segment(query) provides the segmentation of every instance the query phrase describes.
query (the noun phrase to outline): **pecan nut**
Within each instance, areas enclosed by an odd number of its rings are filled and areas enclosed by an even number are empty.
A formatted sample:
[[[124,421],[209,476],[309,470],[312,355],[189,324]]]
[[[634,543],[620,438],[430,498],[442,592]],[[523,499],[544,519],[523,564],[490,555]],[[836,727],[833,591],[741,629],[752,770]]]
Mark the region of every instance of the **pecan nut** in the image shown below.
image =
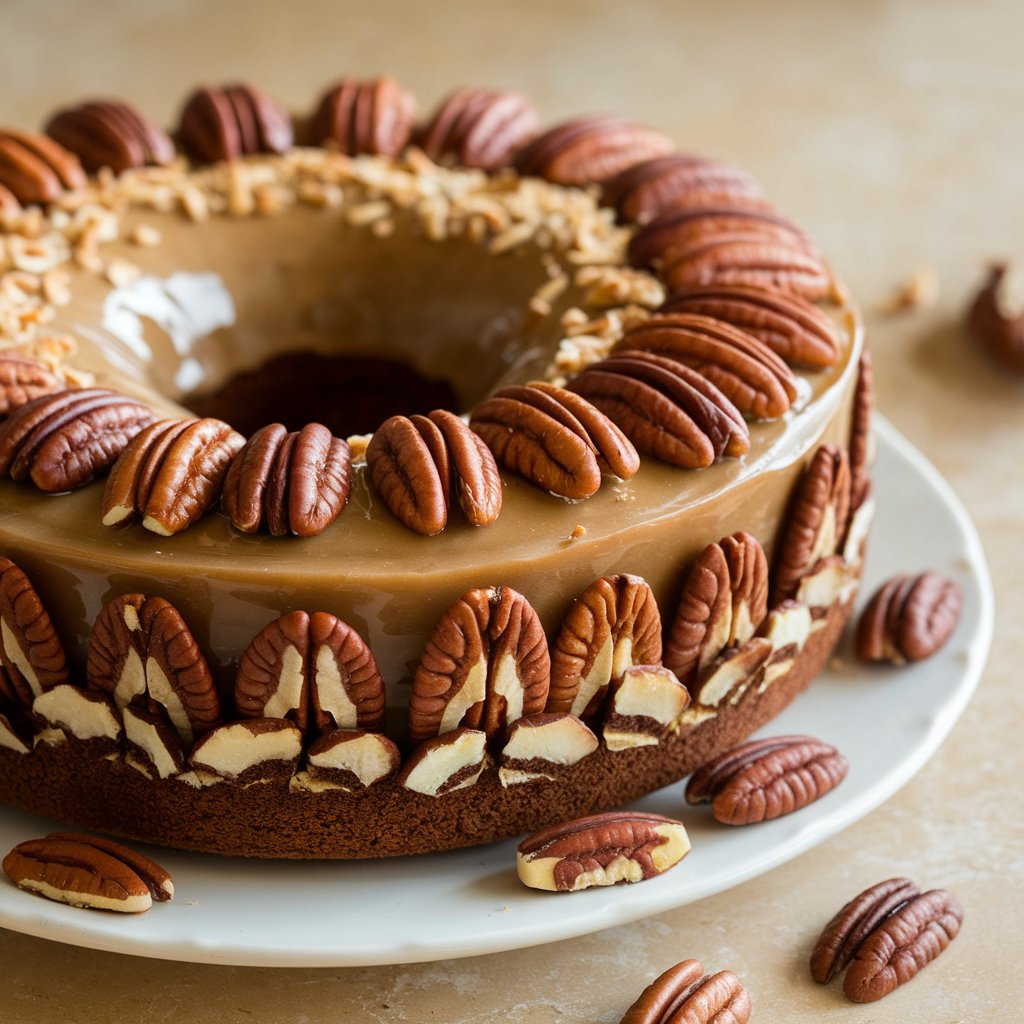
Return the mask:
[[[49,492],[72,490],[84,485],[107,470],[137,433],[154,420],[154,413],[143,404],[111,390],[96,388],[65,390],[37,398],[19,407],[0,426],[0,475],[9,475],[16,480],[31,479],[39,489]]]
[[[26,708],[42,693],[67,682],[69,676],[64,649],[43,604],[28,579],[18,566],[0,555],[0,694]]]
[[[308,748],[306,762],[308,775],[311,780],[349,790],[363,789],[392,777],[399,770],[401,753],[395,743],[379,733],[358,729],[337,729],[325,733],[312,742]]]
[[[484,731],[490,740],[503,737],[508,726],[521,717],[535,715],[544,710],[548,695],[551,665],[546,637],[535,611],[525,598],[510,588],[501,586],[469,590],[447,610],[435,627],[416,670],[409,707],[409,731],[412,742],[420,742],[462,726]]]
[[[388,75],[373,80],[363,81],[351,78],[344,78],[324,93],[311,119],[310,138],[315,145],[333,144],[340,152],[351,155],[368,154],[396,157],[405,149],[411,135],[416,105],[414,96]]]
[[[420,743],[406,759],[396,779],[396,783],[403,788],[433,797],[439,797],[475,784],[489,763],[486,732],[476,729],[460,727]]]
[[[291,120],[286,110],[262,92],[246,84],[233,84],[222,87],[200,88],[188,98],[180,116],[178,135],[181,144],[191,159],[201,163],[212,163],[260,153],[283,153],[293,145],[293,130]]]
[[[696,959],[687,959],[671,967],[649,985],[627,1011],[619,1024],[746,1024],[751,1014],[751,1003],[749,995],[739,978],[732,971],[722,971],[710,976],[705,974],[703,964]]]
[[[760,542],[750,534],[739,532],[715,544],[708,545],[694,563],[687,577],[666,646],[665,662],[688,687],[728,648],[744,644],[755,635],[767,615],[768,571],[767,560]]]
[[[64,190],[80,188],[86,183],[86,175],[77,157],[46,135],[0,128],[0,188],[4,188],[22,205],[44,205],[58,199]]]
[[[854,512],[860,508],[867,498],[870,486],[871,442],[871,423],[874,400],[874,379],[870,351],[865,347],[860,358],[853,403],[849,444],[850,484],[851,494],[850,507]]]
[[[534,138],[540,123],[536,110],[527,98],[516,92],[468,87],[457,90],[444,99],[420,133],[418,140],[420,147],[432,160],[492,172],[508,165],[515,154]]]
[[[591,887],[646,880],[663,873],[680,862],[690,850],[690,842],[682,822],[661,815],[631,811],[613,811],[582,818],[543,829],[524,839],[517,847],[517,874],[526,886],[551,891],[577,891]]]
[[[174,886],[172,877],[163,867],[144,855],[118,842],[104,837],[71,832],[62,832],[49,835],[47,839],[81,843],[108,854],[132,869],[142,880],[149,890],[153,900],[160,902],[170,902],[174,895]]]
[[[222,509],[236,529],[250,534],[265,526],[272,535],[310,537],[323,532],[341,513],[348,501],[351,477],[351,451],[346,441],[333,436],[327,428],[319,424],[308,424],[300,431],[289,433],[282,424],[270,424],[255,432],[234,457],[225,475],[221,500]]]
[[[109,526],[123,526],[140,518],[144,528],[163,536],[170,536],[185,529],[202,516],[219,499],[230,462],[244,444],[244,438],[220,419],[162,419],[136,435],[115,464],[108,480],[103,503],[103,524]]]
[[[691,804],[710,802],[713,816],[723,824],[743,825],[770,820],[797,811],[835,788],[846,776],[848,769],[847,759],[833,747],[813,738],[804,736],[785,736],[748,742],[723,754],[704,765],[692,775],[686,789],[686,799]]]
[[[857,633],[857,653],[860,660],[867,663],[886,662],[897,664],[922,660],[937,652],[948,640],[959,620],[962,601],[961,589],[956,582],[934,572],[927,572],[914,577],[903,575],[891,578],[876,591],[861,615]]]
[[[255,782],[288,780],[294,775],[302,752],[302,732],[292,723],[278,718],[255,718],[220,726],[205,734],[196,744],[189,758],[190,765],[196,770],[246,785]]]
[[[63,382],[41,364],[33,360],[3,354],[0,358],[0,419],[4,418],[18,408],[37,398],[63,390],[65,386]]]
[[[647,582],[639,577],[621,574],[596,579],[578,596],[567,614],[552,648],[550,689],[546,708],[547,712],[568,712],[578,717],[592,719],[600,714],[612,683],[633,665],[659,665],[662,657],[661,621],[656,601]]]
[[[613,682],[604,715],[602,733],[607,749],[616,751],[660,743],[678,729],[681,717],[691,701],[690,693],[670,669],[657,665],[635,665],[628,668]]]
[[[54,113],[45,127],[46,134],[79,158],[87,172],[94,173],[105,167],[117,173],[149,165],[168,165],[175,159],[176,151],[167,133],[155,122],[139,113],[135,108],[121,101],[92,101]]]
[[[989,277],[976,296],[968,312],[968,325],[975,340],[1001,365],[1017,373],[1024,372],[1024,284],[1020,267],[999,262],[990,268]]]
[[[156,778],[165,779],[179,776],[186,771],[187,765],[186,753],[182,738],[171,723],[167,711],[153,700],[143,706],[129,705],[122,708],[121,713],[124,729],[124,757],[125,763],[149,779]]]
[[[598,749],[599,744],[596,736],[580,719],[567,713],[546,713],[518,719],[508,729],[508,739],[500,753],[499,780],[504,787],[541,780],[553,780],[561,769],[577,763]]]

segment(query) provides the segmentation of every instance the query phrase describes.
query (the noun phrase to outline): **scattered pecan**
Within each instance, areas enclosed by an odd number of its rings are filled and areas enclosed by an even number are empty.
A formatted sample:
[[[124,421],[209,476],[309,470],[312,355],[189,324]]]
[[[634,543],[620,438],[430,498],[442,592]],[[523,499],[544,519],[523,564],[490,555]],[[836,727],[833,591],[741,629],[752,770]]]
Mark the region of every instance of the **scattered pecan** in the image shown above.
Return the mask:
[[[371,482],[393,514],[409,528],[426,535],[438,534],[447,524],[453,486],[460,506],[471,524],[478,526],[493,523],[500,514],[502,495],[500,475],[490,450],[457,416],[444,410],[435,410],[427,416],[392,416],[376,430],[365,452]]]
[[[849,446],[849,455],[851,486],[851,510],[856,511],[864,502],[870,490],[871,436],[871,423],[874,400],[874,379],[870,351],[865,345],[859,361],[857,382],[854,395]]]
[[[750,534],[739,532],[716,543],[709,544],[697,559],[687,577],[665,650],[665,662],[685,685],[692,687],[696,680],[727,648],[744,644],[754,636],[767,615],[768,569],[766,556],[760,542]]]
[[[110,474],[104,495],[102,521],[106,526],[123,526],[140,518],[145,529],[169,537],[186,528],[201,517],[219,498],[231,460],[244,444],[244,438],[220,419],[162,419],[136,435],[124,450]]]
[[[745,743],[723,754],[704,765],[692,775],[686,789],[686,799],[691,804],[710,802],[713,816],[723,824],[742,825],[771,820],[798,810],[828,793],[844,779],[848,770],[848,761],[834,747],[808,736],[782,736]]]
[[[633,476],[639,467],[639,458],[633,445],[610,419],[590,402],[574,393],[544,382],[532,382],[528,385],[502,388],[472,411],[470,425],[504,467],[522,476],[540,488],[571,500],[580,500],[591,496],[600,488],[602,465],[623,480]]]
[[[87,181],[84,170],[76,157],[46,135],[4,128],[0,128],[0,186],[6,189],[22,205],[45,204],[55,201],[65,190],[82,187]]]
[[[456,90],[442,102],[418,135],[419,145],[432,160],[492,172],[509,165],[514,155],[536,135],[540,122],[536,110],[527,98],[517,92],[468,87]]]
[[[85,388],[44,395],[20,406],[0,426],[0,475],[9,475],[16,480],[30,479],[39,489],[49,492],[72,490],[88,483],[112,464],[134,436],[154,419],[153,411],[143,404],[111,390],[96,388]]]
[[[17,704],[29,708],[35,698],[45,691],[67,682],[69,676],[65,652],[45,608],[28,579],[18,566],[0,555],[0,694]]]
[[[749,429],[742,415],[722,392],[701,374],[678,362],[653,353],[637,351],[615,354],[592,365],[568,382],[567,388],[586,398],[618,425],[640,451],[682,468],[700,468],[710,465],[722,456],[740,456],[750,449]]]
[[[112,695],[120,708],[133,705],[165,714],[184,743],[191,744],[195,736],[216,727],[221,719],[219,698],[206,660],[177,610],[163,598],[134,593],[115,598],[104,607],[90,630],[85,678],[89,687]]]
[[[551,663],[551,684],[546,707],[547,712],[568,712],[590,720],[600,714],[611,684],[631,665],[660,665],[662,652],[661,623],[657,604],[648,584],[640,577],[622,574],[595,579],[576,599],[567,614],[552,648]]]
[[[301,431],[289,433],[282,424],[270,424],[256,431],[234,457],[225,475],[221,500],[222,509],[237,530],[248,533],[256,532],[262,525],[274,536],[295,535],[303,538],[318,535],[334,522],[348,501],[351,475],[351,451],[346,441],[333,436],[327,428],[319,424],[308,424]]]
[[[857,632],[857,656],[865,663],[887,662],[897,664],[922,660],[937,652],[947,642],[959,619],[962,601],[961,589],[956,582],[934,572],[926,572],[917,576],[901,575],[889,579],[876,591],[861,615]]]
[[[690,844],[683,823],[664,816],[634,811],[613,811],[578,819],[543,829],[524,839],[517,847],[517,874],[526,886],[552,891],[573,891],[625,882],[638,882],[658,875],[674,866],[689,852]]]
[[[550,678],[550,658],[545,634],[536,613],[524,596],[505,586],[470,590],[452,605],[436,625],[415,672],[409,708],[409,733],[415,743],[462,726],[483,730],[489,738],[501,738],[509,725],[519,718],[543,712],[547,700]]]
[[[761,341],[744,331],[709,317],[688,313],[655,315],[628,328],[615,348],[615,352],[635,350],[649,351],[680,362],[701,374],[714,384],[742,414],[761,419],[776,419],[788,410],[797,396],[796,380],[785,362]]]
[[[620,117],[598,115],[577,118],[552,127],[520,151],[516,159],[516,166],[522,174],[539,176],[557,184],[583,186],[591,184],[603,185],[628,168],[645,161],[672,152],[672,141],[662,134]]]
[[[324,733],[337,728],[380,731],[384,725],[385,687],[372,653],[357,632],[336,617],[324,612],[308,613],[296,610],[271,622],[258,633],[240,659],[235,680],[235,706],[240,715],[250,718],[288,718],[304,732]]]
[[[619,1024],[746,1024],[751,1014],[751,1003],[749,995],[739,978],[732,971],[722,971],[710,976],[705,974],[703,964],[696,959],[687,959],[668,969],[646,988],[627,1011]]]
[[[694,193],[711,193],[719,195],[740,195],[757,197],[761,189],[750,175],[734,165],[694,154],[673,153],[640,163],[628,168],[607,183],[603,191],[602,203],[615,208],[620,221],[642,225],[648,223],[681,198]]]
[[[0,355],[0,419],[4,418],[21,406],[37,398],[63,390],[66,386],[58,377],[36,361],[9,355]]]
[[[176,153],[174,145],[165,131],[155,122],[139,113],[135,108],[121,101],[93,101],[59,111],[52,116],[44,129],[46,134],[79,158],[86,171],[93,174],[106,166],[118,174],[128,169],[154,165],[167,165],[174,160]]]
[[[968,314],[968,325],[975,339],[989,355],[1005,367],[1015,372],[1024,372],[1024,274],[1019,266],[998,262],[990,268],[988,279],[976,295]]]
[[[200,88],[189,97],[181,113],[178,131],[179,141],[190,158],[201,163],[212,163],[260,153],[283,153],[292,147],[293,131],[291,120],[286,110],[263,93],[246,84],[233,84],[222,87]]]
[[[850,501],[850,478],[848,457],[845,450],[826,443],[818,448],[797,483],[778,545],[770,604],[774,606],[785,599],[795,597],[802,578],[820,559],[834,554],[846,524]]]
[[[333,144],[342,152],[350,155],[369,154],[396,157],[405,149],[412,131],[416,104],[413,94],[403,88],[389,75],[372,80],[362,81],[352,78],[344,78],[324,93],[311,119],[310,138],[315,145]]]
[[[715,318],[736,327],[757,338],[790,364],[815,369],[828,368],[838,361],[840,348],[837,330],[832,320],[820,307],[798,295],[773,290],[734,285],[687,288],[672,293],[658,312],[665,313],[692,313]]]
[[[50,899],[81,907],[139,914],[149,909],[153,902],[152,883],[163,899],[169,899],[174,890],[169,875],[156,864],[117,843],[77,834],[55,834],[45,838],[30,840],[17,845],[3,860],[3,870],[19,887]]]

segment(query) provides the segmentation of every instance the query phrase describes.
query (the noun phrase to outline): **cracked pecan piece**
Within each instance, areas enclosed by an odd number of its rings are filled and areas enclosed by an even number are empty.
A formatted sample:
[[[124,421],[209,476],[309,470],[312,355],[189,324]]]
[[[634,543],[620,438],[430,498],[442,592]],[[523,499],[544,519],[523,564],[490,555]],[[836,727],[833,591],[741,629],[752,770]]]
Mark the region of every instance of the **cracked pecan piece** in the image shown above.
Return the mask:
[[[591,184],[603,185],[628,168],[655,157],[666,155],[675,148],[665,135],[620,117],[596,115],[577,118],[552,127],[523,148],[516,157],[516,166],[521,174],[539,176],[555,184],[583,186]]]
[[[850,477],[847,451],[829,443],[818,448],[797,483],[778,545],[770,603],[773,607],[783,600],[796,597],[802,578],[822,559],[835,553],[846,525],[850,504]]]
[[[784,361],[756,338],[739,329],[709,317],[687,313],[657,314],[629,328],[614,348],[613,352],[648,351],[678,361],[701,374],[719,389],[743,415],[761,419],[774,419],[788,411],[797,396],[796,379]]]
[[[987,280],[978,292],[968,312],[967,322],[972,335],[988,354],[1003,366],[1017,373],[1024,372],[1024,275],[1018,266],[1002,262],[991,266]]]
[[[744,286],[733,285],[696,287],[679,290],[672,293],[658,311],[662,313],[691,313],[718,319],[755,336],[789,364],[815,369],[823,369],[835,365],[839,358],[840,346],[837,330],[832,320],[820,307],[798,295]]]
[[[712,975],[705,974],[703,964],[696,959],[687,959],[671,967],[649,985],[627,1011],[619,1024],[746,1024],[751,1014],[751,1003],[749,995],[739,978],[732,971],[722,971]]]
[[[750,534],[739,532],[706,547],[691,568],[684,585],[665,651],[665,664],[673,670],[682,683],[692,689],[696,681],[727,648],[743,645],[755,635],[766,617],[769,574],[765,553],[759,541]]]
[[[368,154],[396,157],[404,150],[410,139],[415,115],[416,102],[412,93],[402,87],[389,75],[370,80],[360,80],[346,76],[323,94],[311,119],[310,140],[315,145],[333,144],[340,152],[350,155]]]
[[[376,430],[366,450],[366,459],[370,480],[389,510],[407,527],[427,536],[441,532],[447,524],[453,493],[469,522],[475,526],[489,525],[500,515],[502,496],[500,475],[492,453],[478,436],[455,415],[444,410],[434,410],[427,416],[392,416]]]
[[[68,682],[69,676],[65,652],[46,610],[27,577],[16,564],[0,555],[0,694],[27,709],[42,692]]]
[[[333,436],[325,426],[313,423],[291,433],[281,424],[270,424],[255,432],[233,458],[225,476],[220,505],[234,527],[242,532],[253,533],[263,527],[273,536],[311,537],[322,533],[340,515],[348,501],[351,478],[351,451],[346,441]]]
[[[64,390],[65,386],[62,380],[39,363],[33,360],[9,355],[0,355],[0,421],[20,407],[37,398]]]
[[[671,670],[660,665],[640,664],[628,667],[610,686],[610,693],[605,705],[602,726],[602,735],[608,750],[617,751],[661,743],[680,728],[681,716],[691,702],[691,694]]]
[[[246,84],[231,84],[223,87],[202,87],[190,96],[181,112],[177,134],[182,147],[191,159],[200,163],[213,163],[261,153],[283,153],[292,147],[294,135],[291,120],[286,110],[262,92]]]
[[[35,204],[44,205],[58,199],[64,191],[79,188],[86,184],[86,175],[76,156],[45,135],[0,127],[0,187],[6,190],[19,203],[26,206]]]
[[[154,420],[154,412],[140,402],[108,389],[86,388],[64,390],[33,399],[15,410],[0,426],[0,474],[19,480],[31,479],[38,489],[51,493],[77,489],[107,470],[137,433]]]
[[[567,388],[587,399],[616,423],[638,449],[680,468],[702,468],[713,464],[718,458],[740,456],[750,449],[749,429],[742,415],[725,395],[703,375],[676,361],[650,352],[631,351],[614,354],[592,365],[568,382]]]
[[[897,664],[922,660],[937,652],[948,640],[959,620],[962,602],[961,589],[956,582],[934,572],[926,572],[917,576],[901,575],[889,579],[876,591],[861,615],[857,631],[857,656],[864,663],[886,662]]]
[[[409,708],[409,731],[412,742],[420,742],[461,727],[484,731],[489,739],[501,740],[510,724],[520,718],[538,714],[545,710],[550,680],[550,658],[546,636],[534,609],[522,595],[506,586],[470,589],[443,614],[429,639],[414,676]]]
[[[540,123],[538,114],[528,99],[518,92],[468,87],[458,89],[445,98],[419,133],[417,142],[429,158],[437,162],[493,172],[510,164],[514,155],[536,136]]]
[[[308,613],[296,610],[271,622],[256,635],[239,661],[235,683],[235,705],[239,714],[248,718],[288,718],[304,733],[325,733],[335,729],[358,729],[373,733],[384,729],[385,687],[372,653],[357,632],[336,617],[326,612]]]
[[[662,653],[661,622],[656,602],[648,584],[640,577],[621,574],[596,579],[576,599],[566,616],[551,650],[551,683],[546,706],[546,712],[567,712],[590,721],[600,714],[612,683],[633,665],[660,665]]]
[[[169,536],[186,529],[218,501],[231,460],[244,445],[244,438],[220,419],[205,418],[160,420],[138,433],[123,451],[108,479],[103,501],[102,520],[105,526],[124,526],[140,519],[144,528],[163,536]]]
[[[55,112],[44,128],[46,134],[79,158],[86,171],[93,174],[106,167],[118,174],[126,170],[151,165],[163,166],[171,163],[176,157],[175,147],[167,133],[154,121],[144,116],[133,107],[121,101],[91,101]]]
[[[551,891],[573,891],[625,882],[638,882],[658,875],[676,865],[689,852],[690,844],[683,823],[661,815],[632,811],[613,811],[582,818],[543,829],[524,839],[517,847],[517,874],[526,886]]]
[[[131,706],[164,715],[187,747],[196,737],[216,727],[221,722],[220,701],[207,662],[178,611],[163,598],[133,593],[118,597],[107,604],[95,621],[89,636],[86,670],[87,685],[94,690],[110,694],[121,709]]]
[[[770,820],[795,812],[834,789],[846,776],[848,769],[847,759],[832,746],[808,736],[782,736],[748,742],[722,754],[694,772],[686,788],[687,802],[694,805],[709,801],[715,819],[727,825],[744,825]]]

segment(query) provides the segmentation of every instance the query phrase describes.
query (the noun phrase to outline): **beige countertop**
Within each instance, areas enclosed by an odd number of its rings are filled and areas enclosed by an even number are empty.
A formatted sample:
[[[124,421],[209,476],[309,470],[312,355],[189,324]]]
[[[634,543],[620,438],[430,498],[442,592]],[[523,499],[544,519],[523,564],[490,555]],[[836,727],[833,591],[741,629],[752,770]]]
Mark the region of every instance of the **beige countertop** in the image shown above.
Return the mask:
[[[933,1],[824,4],[811,0],[739,0],[730,4],[524,0],[500,7],[479,3],[205,3],[198,0],[140,4],[8,0],[0,5],[0,122],[35,128],[58,103],[96,95],[129,96],[145,111],[171,122],[188,87],[200,81],[252,80],[300,111],[308,109],[322,86],[340,74],[392,72],[429,107],[456,83],[516,86],[531,95],[548,121],[584,111],[620,111],[662,128],[685,147],[736,160],[763,180],[767,192],[811,231],[862,302],[874,351],[880,409],[940,469],[964,501],[982,536],[997,593],[995,640],[978,692],[938,754],[897,795],[851,828],[786,865],[700,903],[591,936],[511,953],[420,965],[349,969],[261,969],[182,964],[97,952],[0,931],[5,981],[0,1016],[6,1022],[316,1022],[616,1022],[638,992],[665,967],[689,955],[741,975],[751,993],[757,1022],[964,1022],[1018,1020],[1024,994],[1018,960],[1024,944],[1024,810],[1022,806],[1024,691],[1018,675],[1024,659],[1024,471],[1024,382],[994,368],[974,350],[961,328],[963,310],[988,258],[1024,253],[1022,8],[1018,3]],[[805,958],[822,922],[863,886],[905,872],[925,886],[951,888],[966,908],[965,928],[947,953],[910,984],[880,1003],[860,1008],[808,980]],[[941,291],[933,307],[885,317],[878,305],[901,282],[923,265],[937,271]]]

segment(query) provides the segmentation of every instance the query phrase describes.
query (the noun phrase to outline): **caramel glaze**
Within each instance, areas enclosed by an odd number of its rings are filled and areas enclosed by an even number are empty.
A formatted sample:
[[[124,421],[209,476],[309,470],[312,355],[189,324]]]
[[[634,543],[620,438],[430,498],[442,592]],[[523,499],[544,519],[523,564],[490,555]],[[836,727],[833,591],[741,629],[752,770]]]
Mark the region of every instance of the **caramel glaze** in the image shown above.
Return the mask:
[[[838,366],[807,377],[803,407],[774,422],[751,424],[751,453],[700,471],[681,471],[648,458],[629,483],[607,478],[598,495],[574,505],[505,474],[504,510],[496,525],[474,529],[455,515],[442,535],[427,538],[406,531],[382,505],[357,465],[349,507],[326,533],[309,541],[241,535],[215,511],[181,535],[162,539],[138,527],[115,530],[100,525],[101,484],[62,496],[45,496],[24,483],[0,482],[0,550],[28,573],[59,630],[74,667],[83,667],[89,629],[106,601],[131,590],[163,596],[179,607],[227,694],[231,690],[235,663],[256,632],[270,620],[292,609],[332,611],[359,631],[372,648],[389,689],[390,733],[400,736],[412,671],[439,616],[464,590],[506,584],[527,595],[551,637],[575,596],[598,575],[623,572],[641,575],[651,584],[664,617],[672,615],[681,581],[692,558],[707,544],[741,528],[756,535],[770,552],[794,482],[810,454],[825,440],[846,445],[861,333],[854,311],[842,304],[835,311],[846,340]],[[550,317],[529,322],[526,304],[548,275],[532,245],[494,257],[466,239],[430,242],[400,217],[387,240],[347,224],[339,212],[299,208],[269,220],[217,218],[195,225],[176,214],[126,213],[126,238],[133,219],[159,227],[164,241],[152,250],[111,242],[111,255],[124,254],[149,274],[212,273],[220,275],[238,310],[236,323],[200,339],[192,350],[193,390],[218,388],[238,369],[251,369],[282,352],[319,351],[402,359],[429,376],[446,376],[467,409],[500,384],[537,378],[558,347],[560,311],[581,299],[570,289]],[[71,330],[83,341],[75,364],[95,371],[98,383],[130,390],[172,414],[188,403],[189,389],[174,382],[184,362],[166,334],[146,323],[146,351],[132,349],[101,329],[110,285],[80,272],[73,282],[74,302],[61,311],[56,327]]]

